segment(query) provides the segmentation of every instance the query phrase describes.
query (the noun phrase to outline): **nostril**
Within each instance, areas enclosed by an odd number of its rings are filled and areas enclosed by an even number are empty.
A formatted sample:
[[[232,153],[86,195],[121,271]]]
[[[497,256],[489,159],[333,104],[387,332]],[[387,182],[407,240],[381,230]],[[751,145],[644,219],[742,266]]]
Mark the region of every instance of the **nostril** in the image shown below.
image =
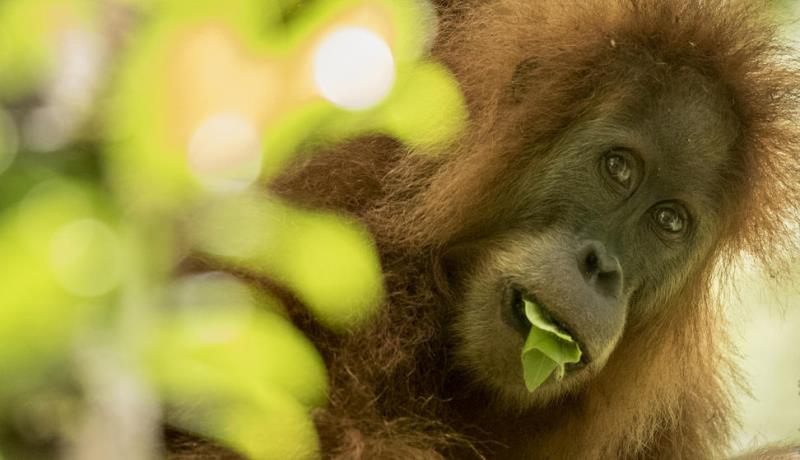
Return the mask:
[[[620,279],[620,275],[618,271],[608,271],[606,272],[599,272],[597,276],[597,283],[600,285],[604,285],[613,286],[619,283]]]
[[[609,271],[607,272],[599,272],[595,281],[593,284],[595,290],[605,297],[609,297],[616,298],[620,296],[622,287],[622,281],[621,272],[617,271]]]
[[[587,241],[578,252],[578,263],[580,271],[587,283],[604,296],[615,296],[621,287],[622,279],[622,275],[621,268],[617,259],[611,254],[607,250],[603,244],[597,241]]]
[[[577,260],[580,271],[586,280],[588,281],[596,277],[599,272],[603,271],[602,268],[603,261],[601,260],[603,254],[599,253],[599,249],[595,243],[590,242],[580,249],[577,254]]]
[[[596,252],[590,249],[585,258],[584,263],[584,271],[587,275],[591,275],[598,271],[599,267],[599,261]]]

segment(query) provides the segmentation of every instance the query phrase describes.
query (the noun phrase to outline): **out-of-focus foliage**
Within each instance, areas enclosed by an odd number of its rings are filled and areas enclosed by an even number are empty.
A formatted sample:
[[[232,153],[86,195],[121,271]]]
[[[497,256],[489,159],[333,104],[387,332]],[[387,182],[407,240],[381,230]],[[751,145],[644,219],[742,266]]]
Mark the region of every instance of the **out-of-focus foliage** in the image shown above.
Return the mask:
[[[421,61],[432,32],[432,14],[423,2],[376,0],[328,0],[295,7],[287,21],[281,3],[250,0],[224,2],[209,0],[197,2],[165,2],[157,7],[153,21],[145,28],[123,67],[121,78],[108,116],[112,142],[125,141],[110,151],[115,184],[137,191],[130,199],[173,206],[205,187],[219,190],[241,188],[260,175],[264,179],[275,175],[303,141],[337,140],[368,131],[383,131],[397,136],[412,145],[434,146],[452,137],[463,121],[463,109],[455,81],[437,64]],[[376,33],[390,46],[394,60],[394,87],[387,100],[363,110],[350,111],[335,106],[320,96],[315,55],[328,37],[344,26]],[[329,56],[345,67],[359,63],[349,54]],[[209,138],[223,133],[236,133],[214,148]],[[222,149],[233,152],[225,163],[218,162],[215,151]],[[357,53],[359,49],[350,47],[347,53]]]
[[[0,349],[0,397],[41,374],[52,361],[62,359],[64,352],[81,328],[90,327],[92,319],[109,299],[109,295],[120,286],[124,269],[124,251],[114,230],[102,212],[97,194],[89,186],[55,178],[36,185],[19,203],[0,214],[0,252],[4,261],[0,266],[0,279],[3,287],[0,292],[0,335],[5,346]]]
[[[186,312],[165,322],[159,338],[152,342],[145,360],[152,370],[150,376],[166,403],[178,408],[170,416],[173,423],[218,439],[252,458],[312,458],[317,451],[317,443],[312,423],[308,416],[309,408],[324,404],[327,384],[324,366],[315,349],[286,319],[276,314],[236,306],[199,315],[194,312]]]
[[[55,45],[64,38],[63,34],[71,28],[76,27],[91,30],[94,26],[95,2],[88,0],[64,0],[56,2],[49,0],[0,1],[0,70],[0,99],[19,97],[32,90],[46,78],[56,64]]]
[[[380,266],[368,237],[363,231],[339,215],[290,208],[275,200],[266,200],[253,193],[227,197],[220,197],[210,201],[196,211],[191,220],[196,223],[188,231],[199,249],[208,254],[256,273],[264,274],[292,289],[317,316],[320,321],[332,327],[342,328],[360,321],[371,314],[378,303],[381,293]],[[230,222],[237,222],[235,241],[232,238]]]
[[[294,327],[285,306],[224,271],[267,277],[292,291],[323,326],[342,332],[371,319],[383,295],[379,260],[369,234],[353,220],[331,213],[297,208],[270,195],[265,186],[306,144],[320,146],[368,132],[387,133],[418,149],[434,153],[457,133],[466,115],[458,87],[446,69],[426,57],[436,31],[436,17],[428,3],[415,0],[322,0],[314,2],[247,0],[107,0],[25,0],[0,3],[0,326],[0,452],[12,458],[56,457],[83,458],[147,458],[155,455],[160,421],[213,438],[252,459],[315,458],[319,447],[310,412],[326,402],[327,378],[323,360],[308,339]],[[206,273],[187,268],[199,257],[214,270]]]

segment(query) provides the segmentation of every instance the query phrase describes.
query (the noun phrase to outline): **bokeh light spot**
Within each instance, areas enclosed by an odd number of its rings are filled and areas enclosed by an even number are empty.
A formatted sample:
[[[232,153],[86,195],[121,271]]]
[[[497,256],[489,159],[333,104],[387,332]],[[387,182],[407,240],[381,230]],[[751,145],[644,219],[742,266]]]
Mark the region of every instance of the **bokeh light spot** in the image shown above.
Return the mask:
[[[255,298],[248,287],[234,276],[224,272],[216,271],[191,275],[178,279],[171,288],[173,300],[176,307],[187,312],[205,314],[211,311],[222,309],[229,312],[232,308],[239,312],[249,312],[255,302]]]
[[[188,147],[188,160],[190,169],[198,180],[212,192],[223,193],[240,191],[248,187],[258,178],[261,169],[262,149],[259,134],[253,123],[245,117],[234,113],[224,113],[211,116],[200,124],[191,137]]]
[[[91,103],[93,95],[97,88],[99,78],[102,74],[105,55],[106,51],[103,37],[99,33],[79,28],[71,28],[61,32],[57,60],[57,73],[48,90],[49,99],[55,103],[80,112],[86,109]]]
[[[61,148],[69,141],[74,125],[74,119],[63,107],[56,105],[38,107],[30,112],[25,119],[22,128],[23,137],[26,148],[36,152],[46,153],[55,151]]]
[[[55,277],[64,288],[76,295],[88,297],[94,297],[107,294],[120,284],[122,271],[121,249],[116,235],[106,224],[94,219],[81,219],[65,225],[55,233],[50,245],[50,265]]]
[[[395,65],[392,52],[385,40],[373,32],[362,27],[345,27],[336,30],[324,38],[314,56],[314,80],[323,97],[341,108],[352,110],[366,109],[379,103],[389,94],[395,79]]]

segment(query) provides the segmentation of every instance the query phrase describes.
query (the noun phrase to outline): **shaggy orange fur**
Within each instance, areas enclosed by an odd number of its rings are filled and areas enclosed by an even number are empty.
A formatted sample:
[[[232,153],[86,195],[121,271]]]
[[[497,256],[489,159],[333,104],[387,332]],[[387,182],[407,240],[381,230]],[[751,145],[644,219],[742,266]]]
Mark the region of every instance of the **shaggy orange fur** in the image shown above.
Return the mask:
[[[602,0],[552,1],[494,0],[443,6],[440,39],[433,53],[450,67],[460,81],[470,109],[470,127],[446,154],[434,156],[408,151],[394,141],[377,137],[357,140],[305,161],[273,186],[284,195],[306,205],[343,210],[363,220],[373,232],[383,257],[388,297],[379,317],[362,330],[340,335],[322,329],[298,307],[294,318],[323,352],[331,377],[330,405],[315,414],[325,458],[402,459],[475,458],[543,458],[711,458],[725,454],[734,417],[728,390],[739,382],[718,301],[710,294],[717,272],[724,276],[742,250],[760,259],[766,269],[778,273],[792,242],[786,225],[800,200],[800,167],[797,107],[799,74],[761,2],[712,0]],[[449,304],[440,259],[452,243],[480,232],[504,204],[503,177],[517,166],[524,145],[549,145],[575,119],[605,98],[624,91],[632,80],[658,85],[688,68],[719,83],[731,100],[739,131],[720,207],[728,218],[721,229],[717,245],[678,296],[658,298],[659,310],[645,321],[630,323],[606,367],[582,389],[533,412],[502,412],[491,407],[492,396],[471,384],[450,361]],[[535,61],[522,81],[516,81],[511,104],[509,89],[518,64],[531,58]]]

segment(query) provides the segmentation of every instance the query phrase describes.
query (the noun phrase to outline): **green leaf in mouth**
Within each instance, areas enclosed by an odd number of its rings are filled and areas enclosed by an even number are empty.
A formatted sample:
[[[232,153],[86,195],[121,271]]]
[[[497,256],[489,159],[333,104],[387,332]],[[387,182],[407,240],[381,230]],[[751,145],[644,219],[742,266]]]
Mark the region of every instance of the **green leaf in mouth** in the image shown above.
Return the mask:
[[[526,317],[532,326],[522,350],[523,375],[527,389],[532,392],[542,384],[555,371],[557,380],[563,378],[566,364],[579,362],[582,354],[580,348],[572,337],[547,318],[536,304],[527,299],[524,299]]]

